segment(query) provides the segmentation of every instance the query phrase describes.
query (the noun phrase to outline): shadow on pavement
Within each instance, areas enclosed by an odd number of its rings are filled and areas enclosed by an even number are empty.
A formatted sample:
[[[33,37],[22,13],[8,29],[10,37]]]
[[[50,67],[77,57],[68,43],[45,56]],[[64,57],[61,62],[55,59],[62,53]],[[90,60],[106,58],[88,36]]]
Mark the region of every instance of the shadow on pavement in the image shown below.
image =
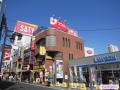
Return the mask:
[[[15,85],[15,83],[7,81],[0,81],[0,90],[4,90],[14,85]]]

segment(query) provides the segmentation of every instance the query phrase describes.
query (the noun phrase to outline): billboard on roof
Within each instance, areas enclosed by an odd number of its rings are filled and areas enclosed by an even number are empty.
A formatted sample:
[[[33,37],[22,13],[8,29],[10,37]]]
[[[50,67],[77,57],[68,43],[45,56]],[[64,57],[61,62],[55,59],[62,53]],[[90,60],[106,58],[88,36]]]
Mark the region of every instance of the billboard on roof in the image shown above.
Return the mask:
[[[37,31],[38,27],[37,25],[27,23],[25,22],[19,21],[16,23],[15,30],[13,31],[26,35],[30,35],[31,36]]]
[[[50,19],[50,26],[61,30],[65,32],[68,32],[68,29],[67,24],[66,24],[63,22],[57,19],[54,19],[52,16]]]
[[[85,47],[84,49],[85,51],[85,57],[92,56],[94,55],[94,48]]]

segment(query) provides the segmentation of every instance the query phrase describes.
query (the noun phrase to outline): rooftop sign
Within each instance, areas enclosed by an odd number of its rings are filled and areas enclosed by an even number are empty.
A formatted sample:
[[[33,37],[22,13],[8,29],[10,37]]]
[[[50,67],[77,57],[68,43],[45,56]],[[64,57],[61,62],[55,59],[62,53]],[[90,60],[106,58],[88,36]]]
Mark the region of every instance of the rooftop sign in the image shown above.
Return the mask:
[[[35,32],[37,31],[38,27],[37,25],[26,23],[27,22],[18,21],[16,24],[15,28],[15,32],[17,32],[23,34],[32,36],[34,33]]]
[[[105,62],[117,60],[116,56],[105,56],[103,57],[98,57],[94,58],[94,63]]]
[[[50,19],[50,26],[60,30],[66,32],[71,35],[76,36],[78,36],[78,32],[75,30],[69,28],[68,25],[61,21],[52,17]]]
[[[66,24],[63,22],[59,20],[55,19],[52,17],[50,19],[50,26],[61,30],[65,32],[68,32],[68,29],[67,24]]]

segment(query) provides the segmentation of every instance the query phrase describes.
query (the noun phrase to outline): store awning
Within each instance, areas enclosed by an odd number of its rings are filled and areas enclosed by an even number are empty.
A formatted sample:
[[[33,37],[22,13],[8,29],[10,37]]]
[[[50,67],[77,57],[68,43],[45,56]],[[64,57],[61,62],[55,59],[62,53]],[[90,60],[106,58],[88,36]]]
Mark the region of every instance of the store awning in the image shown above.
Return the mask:
[[[120,61],[110,61],[110,62],[98,63],[91,64],[79,65],[73,65],[68,67],[77,67],[80,66],[78,67],[87,66],[91,66],[98,65],[107,64],[116,63],[120,63]]]

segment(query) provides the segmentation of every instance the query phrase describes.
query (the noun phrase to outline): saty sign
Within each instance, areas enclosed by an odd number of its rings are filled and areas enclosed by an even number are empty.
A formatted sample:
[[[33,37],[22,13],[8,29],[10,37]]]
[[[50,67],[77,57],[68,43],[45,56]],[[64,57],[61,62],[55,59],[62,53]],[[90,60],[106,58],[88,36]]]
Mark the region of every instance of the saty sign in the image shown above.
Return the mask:
[[[17,32],[23,34],[32,36],[34,33],[35,32],[37,31],[38,27],[37,25],[26,23],[27,22],[18,21],[16,24],[15,28],[15,32]]]

